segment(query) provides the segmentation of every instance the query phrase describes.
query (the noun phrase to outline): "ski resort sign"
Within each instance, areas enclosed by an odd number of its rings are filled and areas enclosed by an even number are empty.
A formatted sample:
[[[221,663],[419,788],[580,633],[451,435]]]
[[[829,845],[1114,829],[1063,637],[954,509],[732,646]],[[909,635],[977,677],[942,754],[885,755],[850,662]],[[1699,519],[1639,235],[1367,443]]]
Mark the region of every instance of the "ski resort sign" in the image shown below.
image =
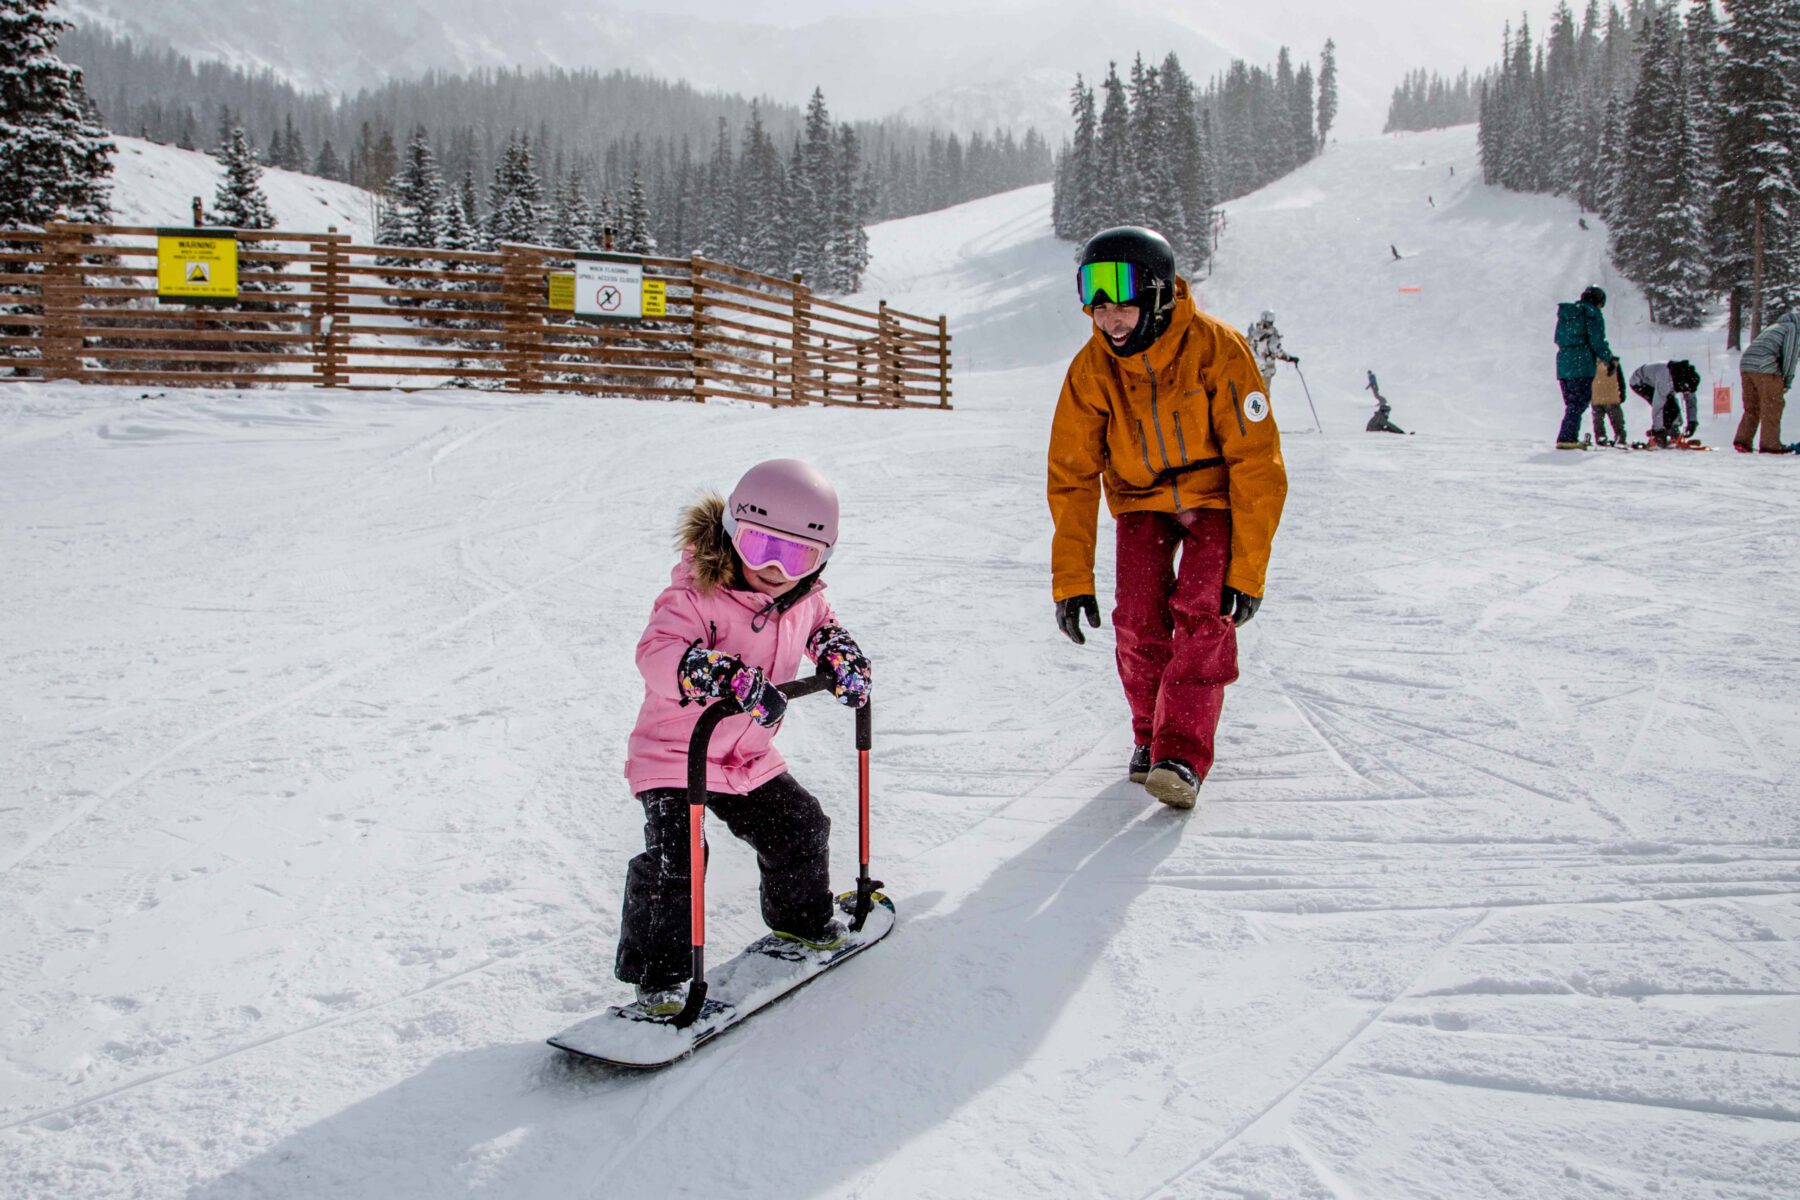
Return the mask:
[[[633,321],[664,316],[666,312],[666,286],[663,280],[645,279],[642,259],[636,256],[604,254],[585,254],[576,256],[574,310],[578,317]]]
[[[157,294],[159,302],[192,303],[229,303],[238,299],[238,247],[235,234],[228,230],[186,229],[163,229],[157,234]]]

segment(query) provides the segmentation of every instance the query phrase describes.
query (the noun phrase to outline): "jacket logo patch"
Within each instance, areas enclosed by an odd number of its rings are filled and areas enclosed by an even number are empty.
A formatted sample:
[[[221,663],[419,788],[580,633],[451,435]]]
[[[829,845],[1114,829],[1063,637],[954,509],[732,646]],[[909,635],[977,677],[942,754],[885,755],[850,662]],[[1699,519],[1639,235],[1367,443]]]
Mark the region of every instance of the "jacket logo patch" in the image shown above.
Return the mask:
[[[1246,420],[1255,423],[1260,423],[1269,416],[1271,407],[1268,399],[1263,392],[1251,392],[1244,400],[1243,409]]]

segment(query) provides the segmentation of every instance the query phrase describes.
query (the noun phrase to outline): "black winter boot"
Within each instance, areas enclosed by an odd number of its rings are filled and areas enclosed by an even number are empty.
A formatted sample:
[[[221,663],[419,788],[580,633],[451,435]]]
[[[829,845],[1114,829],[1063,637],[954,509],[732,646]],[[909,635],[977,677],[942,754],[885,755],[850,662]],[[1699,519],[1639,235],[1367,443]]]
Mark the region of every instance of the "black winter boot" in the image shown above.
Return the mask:
[[[1145,781],[1146,790],[1159,801],[1174,808],[1189,809],[1195,805],[1200,780],[1191,765],[1179,759],[1166,759],[1155,763]]]
[[[1128,767],[1128,777],[1131,782],[1140,784],[1144,783],[1151,769],[1151,748],[1147,745],[1138,745],[1133,748]]]

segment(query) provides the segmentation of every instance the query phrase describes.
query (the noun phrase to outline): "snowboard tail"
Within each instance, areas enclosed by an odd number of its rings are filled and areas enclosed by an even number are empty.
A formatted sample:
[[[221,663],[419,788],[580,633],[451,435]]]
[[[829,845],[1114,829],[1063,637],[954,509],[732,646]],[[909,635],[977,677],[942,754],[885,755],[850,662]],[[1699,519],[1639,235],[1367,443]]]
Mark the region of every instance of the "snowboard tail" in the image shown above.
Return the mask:
[[[878,891],[861,930],[847,930],[844,942],[832,950],[814,951],[770,933],[756,940],[729,961],[708,972],[706,996],[694,1021],[682,1028],[673,1019],[644,1016],[625,1006],[615,1006],[548,1039],[548,1044],[578,1056],[625,1068],[656,1069],[676,1061],[840,964],[869,948],[891,932],[897,920],[892,902]],[[856,892],[839,897],[839,906],[848,914],[854,911]]]

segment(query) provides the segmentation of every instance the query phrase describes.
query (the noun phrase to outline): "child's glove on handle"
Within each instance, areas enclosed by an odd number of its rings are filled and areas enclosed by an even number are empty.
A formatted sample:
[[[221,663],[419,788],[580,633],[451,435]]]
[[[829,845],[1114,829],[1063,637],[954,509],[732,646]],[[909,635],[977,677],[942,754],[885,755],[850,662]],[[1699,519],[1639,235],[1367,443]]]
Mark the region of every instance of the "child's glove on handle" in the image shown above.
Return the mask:
[[[872,666],[849,633],[836,624],[828,623],[815,631],[809,640],[809,646],[822,669],[831,676],[833,694],[841,704],[858,709],[868,703],[872,684]]]
[[[735,656],[721,651],[704,649],[696,643],[683,657],[678,674],[682,703],[703,702],[732,696],[755,723],[767,727],[782,720],[787,702],[778,687],[769,683],[760,668],[748,666]]]

